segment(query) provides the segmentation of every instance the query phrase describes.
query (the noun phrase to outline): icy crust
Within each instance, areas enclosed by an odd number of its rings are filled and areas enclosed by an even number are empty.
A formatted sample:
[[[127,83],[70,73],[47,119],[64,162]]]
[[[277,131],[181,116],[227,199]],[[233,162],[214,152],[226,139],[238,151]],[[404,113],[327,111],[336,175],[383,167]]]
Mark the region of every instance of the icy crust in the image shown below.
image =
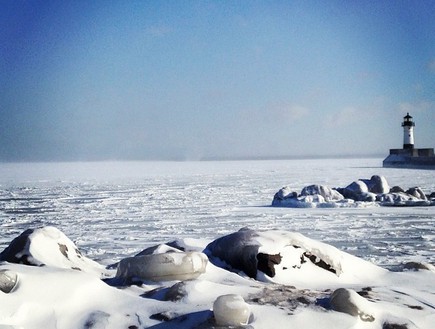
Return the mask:
[[[393,273],[338,250],[334,247],[293,232],[243,229],[205,244],[191,238],[146,249],[135,257],[126,258],[125,268],[138,269],[155,273],[163,267],[173,273],[170,282],[164,275],[158,280],[138,276],[132,277],[130,282],[119,282],[116,268],[107,269],[107,277],[102,280],[99,271],[78,270],[65,265],[65,260],[57,256],[57,241],[68,242],[57,228],[34,229],[30,245],[38,242],[37,257],[28,260],[39,263],[39,267],[16,256],[0,263],[0,328],[75,328],[226,328],[320,328],[362,328],[432,329],[435,316],[435,274],[433,265],[410,264],[406,272]],[[255,278],[249,277],[243,268],[236,268],[230,263],[240,255],[254,262],[256,269]],[[185,279],[186,270],[199,275]],[[179,267],[187,264],[191,265],[178,272]],[[78,248],[70,241],[67,248]],[[272,269],[275,274],[269,275],[264,272]],[[29,246],[24,244],[23,251],[29,250]],[[214,254],[219,249],[219,257]],[[53,255],[51,262],[46,261]]]
[[[384,206],[431,206],[435,205],[435,192],[427,195],[418,187],[409,188],[407,191],[398,186],[390,187],[385,177],[374,175],[369,179],[362,179],[355,181],[343,188],[332,188],[322,185],[310,185],[303,188],[300,193],[292,191],[290,187],[286,186],[282,188],[275,194],[272,202],[272,206],[282,207],[303,208],[358,208]]]

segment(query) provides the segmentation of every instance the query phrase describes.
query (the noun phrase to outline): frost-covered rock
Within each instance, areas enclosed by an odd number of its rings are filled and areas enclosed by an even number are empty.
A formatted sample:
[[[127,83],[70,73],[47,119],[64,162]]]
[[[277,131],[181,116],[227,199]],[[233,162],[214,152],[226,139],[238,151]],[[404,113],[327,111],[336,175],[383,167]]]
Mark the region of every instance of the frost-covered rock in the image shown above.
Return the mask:
[[[358,317],[362,320],[366,322],[372,322],[375,320],[374,316],[370,314],[370,310],[369,302],[355,291],[351,289],[339,288],[333,292],[330,299],[330,303],[333,310],[340,312],[349,314],[353,316]]]
[[[386,178],[382,176],[374,175],[369,179],[361,179],[353,182],[345,187],[330,188],[323,185],[311,185],[304,187],[299,195],[285,186],[275,194],[272,202],[272,206],[282,207],[305,208],[329,208],[350,207],[387,206],[422,206],[435,205],[435,197],[426,196],[420,187],[409,188],[406,192],[401,187],[397,186],[390,188]]]
[[[121,260],[118,266],[116,277],[128,282],[135,278],[147,281],[160,281],[183,280],[188,280],[195,279],[205,272],[208,259],[205,254],[198,252],[170,252],[168,253],[154,254],[131,257]]]
[[[215,319],[217,325],[222,326],[237,326],[244,325],[248,324],[251,314],[250,307],[244,300],[241,295],[231,294],[219,296],[216,300],[213,305],[213,311]]]
[[[363,179],[362,181],[367,185],[369,192],[376,193],[376,194],[383,193],[388,193],[390,189],[390,188],[386,179],[384,176],[374,175],[370,178],[370,180]]]
[[[420,187],[414,187],[409,189],[405,192],[408,194],[422,200],[427,200],[427,198],[423,191],[422,191]]]
[[[274,198],[278,199],[279,200],[283,200],[289,198],[295,198],[298,196],[297,192],[292,191],[289,186],[286,186],[282,188],[275,194]]]
[[[3,270],[0,270],[0,291],[1,291],[5,293],[9,293],[16,287],[18,279],[18,276],[16,272],[9,270],[5,269],[1,269]]]
[[[315,241],[297,233],[282,231],[256,231],[245,228],[233,233],[222,237],[210,243],[204,251],[208,255],[211,262],[220,267],[235,271],[242,271],[251,278],[264,281],[272,280],[277,283],[294,284],[297,280],[302,284],[311,278],[316,277],[319,281],[330,282],[352,281],[363,275],[376,275],[383,272],[383,270],[369,263],[341,251],[332,246]],[[260,266],[261,259],[267,259],[267,271]]]
[[[431,205],[431,202],[427,200],[424,200],[407,193],[400,192],[398,193],[390,193],[378,195],[376,199],[383,206],[426,206]]]
[[[42,228],[25,230],[21,235],[14,239],[4,251],[0,253],[0,261],[5,261],[13,263],[37,266],[46,265],[61,268],[66,268],[99,274],[103,276],[106,271],[104,267],[96,262],[82,255],[82,254],[71,240],[63,233],[55,227],[47,226]]]
[[[313,196],[318,195],[322,197],[323,197],[324,201],[328,202],[331,201],[336,201],[344,199],[343,194],[342,196],[339,192],[328,187],[323,185],[311,185],[303,188],[301,192],[301,196]]]

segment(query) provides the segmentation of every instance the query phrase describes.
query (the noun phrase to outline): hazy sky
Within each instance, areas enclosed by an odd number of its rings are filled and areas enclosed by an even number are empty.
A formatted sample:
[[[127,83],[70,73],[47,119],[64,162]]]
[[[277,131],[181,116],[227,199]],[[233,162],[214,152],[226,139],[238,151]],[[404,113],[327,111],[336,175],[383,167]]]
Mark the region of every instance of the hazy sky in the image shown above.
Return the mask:
[[[196,159],[211,157],[279,156],[388,154],[388,148],[401,148],[403,131],[400,125],[407,110],[415,118],[415,147],[435,147],[435,0],[364,1],[130,1],[0,0],[0,161],[90,160],[121,159]]]

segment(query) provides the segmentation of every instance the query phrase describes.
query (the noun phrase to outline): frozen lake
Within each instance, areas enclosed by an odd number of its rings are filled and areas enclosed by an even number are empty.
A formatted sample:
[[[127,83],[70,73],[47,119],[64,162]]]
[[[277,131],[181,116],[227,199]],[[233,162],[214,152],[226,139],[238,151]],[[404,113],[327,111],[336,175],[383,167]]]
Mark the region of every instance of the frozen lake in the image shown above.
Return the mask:
[[[310,184],[323,184],[332,187],[345,186],[360,178],[369,178],[374,174],[385,176],[390,186],[398,185],[404,188],[419,186],[426,193],[435,191],[435,171],[382,168],[382,159],[318,159],[305,160],[178,162],[109,162],[87,163],[40,163],[0,164],[0,250],[4,249],[12,239],[26,229],[52,225],[60,229],[89,257],[106,264],[134,254],[151,245],[181,238],[213,239],[246,226],[255,229],[280,229],[300,232],[311,238],[322,241],[383,266],[391,267],[405,261],[415,260],[435,263],[435,207],[344,209],[295,209],[270,207],[273,196],[285,184],[297,191]]]

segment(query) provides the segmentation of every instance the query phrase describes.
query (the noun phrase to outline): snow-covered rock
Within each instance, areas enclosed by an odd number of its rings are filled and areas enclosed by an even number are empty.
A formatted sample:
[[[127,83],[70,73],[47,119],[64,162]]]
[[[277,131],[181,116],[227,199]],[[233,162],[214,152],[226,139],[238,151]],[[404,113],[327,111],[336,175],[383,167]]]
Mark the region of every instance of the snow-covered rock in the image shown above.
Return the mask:
[[[208,264],[204,273],[196,279],[174,283],[173,281],[135,282],[120,289],[107,284],[91,273],[52,266],[31,266],[0,261],[0,287],[9,287],[4,291],[0,289],[0,328],[45,328],[49,329],[102,328],[223,328],[235,327],[248,328],[316,328],[320,327],[341,329],[348,328],[395,328],[420,329],[433,327],[434,309],[434,273],[430,266],[424,267],[430,270],[394,273],[382,269],[321,242],[310,239],[300,234],[286,231],[258,231],[244,229],[224,237],[219,244],[223,253],[237,253],[237,249],[241,249],[238,255],[254,256],[256,264],[256,281],[240,273],[231,272],[224,269],[232,266],[210,254],[214,264]],[[186,253],[175,250],[165,244],[147,249],[146,254],[135,258],[168,255],[179,257]],[[211,245],[216,243],[205,239],[189,239],[182,241],[184,250],[204,250],[207,244]],[[229,259],[236,259],[233,254]]]
[[[300,194],[287,187],[283,187],[275,194],[272,202],[272,206],[282,207],[303,208],[339,208],[352,207],[387,206],[420,206],[435,205],[435,202],[428,198],[420,188],[416,187],[409,189],[405,192],[401,187],[395,186],[391,189],[385,177],[374,175],[369,179],[361,179],[353,182],[345,187],[330,188],[323,185],[310,185],[303,188]]]
[[[401,192],[396,193],[391,193],[381,194],[377,196],[376,200],[383,206],[427,206],[431,205],[431,201],[421,199],[410,194]]]
[[[54,227],[50,226],[46,226],[38,229],[29,229],[25,231],[19,236],[13,240],[10,244],[4,251],[0,253],[0,261],[6,261],[11,263],[15,263],[28,265],[39,266],[43,265],[61,268],[65,268],[94,273],[104,277],[106,273],[105,267],[84,256],[70,239],[65,236],[61,231]]]
[[[323,200],[317,202],[323,202],[338,201],[344,199],[343,195],[342,195],[338,192],[326,186],[322,185],[311,185],[303,188],[301,192],[301,196],[320,196],[324,199]]]
[[[340,312],[346,313],[353,316],[358,317],[363,321],[368,322],[372,322],[375,320],[374,316],[370,314],[370,307],[369,303],[365,298],[361,296],[355,291],[351,289],[339,288],[333,292],[330,299],[330,303],[333,310]]]
[[[383,193],[388,193],[390,189],[389,185],[385,177],[377,175],[373,175],[369,180],[365,179],[361,180],[367,185],[369,192],[370,192],[378,194]]]
[[[368,277],[375,277],[383,274],[385,270],[341,251],[332,246],[310,239],[298,233],[282,231],[257,231],[245,228],[217,239],[208,245],[204,252],[209,256],[211,263],[235,271],[241,271],[251,278],[263,281],[271,281],[286,284],[294,284],[298,281],[302,286],[315,277],[329,283],[350,282],[357,282]],[[262,264],[261,259],[266,259],[268,264]]]

